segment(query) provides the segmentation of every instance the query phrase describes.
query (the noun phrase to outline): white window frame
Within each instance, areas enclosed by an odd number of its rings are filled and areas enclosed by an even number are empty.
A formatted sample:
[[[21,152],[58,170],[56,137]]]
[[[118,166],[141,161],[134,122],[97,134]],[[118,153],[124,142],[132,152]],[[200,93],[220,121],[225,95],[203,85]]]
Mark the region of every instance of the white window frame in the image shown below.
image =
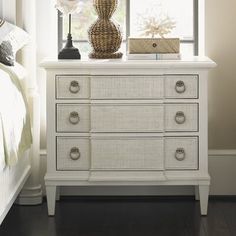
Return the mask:
[[[204,15],[204,13],[203,12],[200,16],[199,11],[199,9],[203,10],[204,6],[204,0],[192,0],[193,2],[193,39],[191,40],[182,40],[179,42],[186,44],[193,44],[193,52],[195,56],[196,56],[203,53],[204,51],[204,45],[200,40],[200,35],[204,30],[201,32],[199,32],[199,23],[203,24],[201,19]],[[63,21],[61,16],[60,18],[60,13],[58,13],[58,49],[59,51],[62,47],[63,43],[67,40],[63,40]],[[130,34],[130,0],[126,0],[126,40],[125,38],[124,43],[129,36]],[[82,43],[89,42],[86,40],[74,40],[74,42],[78,43]],[[199,48],[201,48],[200,52],[199,53]]]

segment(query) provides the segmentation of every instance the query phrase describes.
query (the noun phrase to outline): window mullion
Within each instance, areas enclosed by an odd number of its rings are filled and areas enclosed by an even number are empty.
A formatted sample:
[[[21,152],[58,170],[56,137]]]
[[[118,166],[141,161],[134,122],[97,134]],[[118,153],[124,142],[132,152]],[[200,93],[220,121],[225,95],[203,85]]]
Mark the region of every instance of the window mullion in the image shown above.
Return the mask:
[[[60,51],[62,49],[64,40],[63,39],[63,18],[61,17],[62,13],[61,15],[60,11],[58,11],[58,51]]]
[[[198,0],[192,0],[194,1],[193,4],[193,17],[194,15],[193,24],[195,25],[193,25],[194,47],[194,55],[198,55],[199,51],[199,23],[198,21],[199,17],[198,17],[199,15]]]
[[[130,0],[126,0],[126,40],[128,43],[128,38],[130,35]],[[126,44],[126,53],[128,50],[128,44]]]

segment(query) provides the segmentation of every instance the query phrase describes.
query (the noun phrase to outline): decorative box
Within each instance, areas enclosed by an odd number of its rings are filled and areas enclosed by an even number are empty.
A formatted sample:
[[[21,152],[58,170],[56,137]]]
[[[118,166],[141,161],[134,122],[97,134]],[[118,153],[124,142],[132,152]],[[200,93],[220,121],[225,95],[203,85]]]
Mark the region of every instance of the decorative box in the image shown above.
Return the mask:
[[[161,53],[179,53],[180,49],[180,39],[178,38],[129,38],[128,41],[128,50],[130,54],[136,54]]]

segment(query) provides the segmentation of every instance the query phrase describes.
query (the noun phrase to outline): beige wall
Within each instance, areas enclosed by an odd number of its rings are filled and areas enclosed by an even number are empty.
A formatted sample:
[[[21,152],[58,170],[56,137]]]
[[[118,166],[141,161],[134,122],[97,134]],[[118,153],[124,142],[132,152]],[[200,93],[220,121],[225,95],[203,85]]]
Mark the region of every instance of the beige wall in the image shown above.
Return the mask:
[[[206,55],[213,59],[218,64],[217,68],[210,72],[209,85],[209,149],[236,149],[236,45],[236,0],[206,0]]]
[[[206,0],[206,55],[212,58],[218,64],[217,68],[210,72],[209,87],[209,149],[236,149],[236,28],[235,24],[236,20],[236,0]],[[44,37],[48,35],[48,21],[41,19],[38,23],[38,37],[39,41],[38,50],[38,63],[51,51],[51,53],[56,50],[54,45],[54,49],[48,47],[47,45],[52,37]],[[45,120],[46,116],[45,107],[45,81],[44,74],[41,69],[38,71],[39,77],[41,99],[41,148],[45,148]],[[38,16],[41,16],[41,11],[49,11],[47,5],[47,0],[43,0],[41,1],[37,2],[38,8]],[[52,33],[56,35],[56,31]]]

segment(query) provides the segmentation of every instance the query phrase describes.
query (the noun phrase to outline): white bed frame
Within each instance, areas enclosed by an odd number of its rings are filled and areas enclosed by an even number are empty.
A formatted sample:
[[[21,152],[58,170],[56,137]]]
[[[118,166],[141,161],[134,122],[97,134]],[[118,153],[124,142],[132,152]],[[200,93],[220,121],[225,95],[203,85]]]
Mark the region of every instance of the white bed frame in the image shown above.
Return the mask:
[[[39,154],[40,119],[39,95],[37,90],[36,75],[36,68],[35,31],[36,27],[35,22],[35,0],[0,0],[0,17],[10,22],[14,23],[23,28],[30,34],[32,39],[30,44],[22,49],[17,58],[18,62],[22,64],[27,69],[28,73],[26,80],[25,87],[30,109],[32,121],[31,120],[32,125],[33,143],[31,149],[26,152],[24,157],[20,160],[16,166],[4,168],[4,171],[0,172],[0,225],[10,209],[13,203],[32,205],[42,203],[42,192],[39,180],[40,161]]]

